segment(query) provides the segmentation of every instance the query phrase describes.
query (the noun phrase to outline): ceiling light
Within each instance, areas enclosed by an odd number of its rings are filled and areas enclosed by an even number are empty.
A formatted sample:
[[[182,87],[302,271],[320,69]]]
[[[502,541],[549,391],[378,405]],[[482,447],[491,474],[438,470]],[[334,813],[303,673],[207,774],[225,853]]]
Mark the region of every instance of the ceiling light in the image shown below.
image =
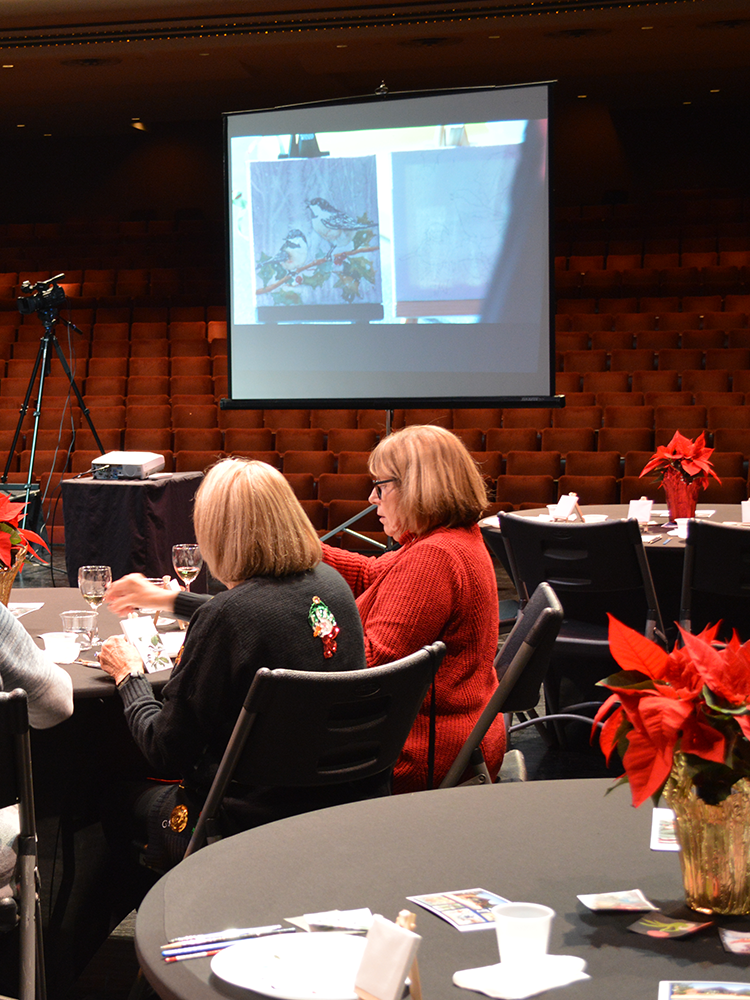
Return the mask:
[[[23,128],[26,127],[25,124],[19,124],[15,127],[19,128]]]
[[[3,69],[10,68],[14,68],[14,64],[3,64],[2,67]]]
[[[576,96],[579,98],[577,99],[583,99],[587,98],[587,95],[585,94],[580,94]]]
[[[719,93],[721,89],[717,88],[716,89],[712,89],[711,88],[710,93]]]
[[[148,130],[143,122],[139,120],[133,120],[131,124],[133,128],[144,131]]]
[[[681,103],[685,106],[686,105],[690,105],[693,103],[690,101],[684,101]]]
[[[648,25],[646,26],[641,26],[641,30],[653,30],[653,26]]]
[[[348,47],[347,44],[337,44],[336,47],[338,49],[344,49]]]

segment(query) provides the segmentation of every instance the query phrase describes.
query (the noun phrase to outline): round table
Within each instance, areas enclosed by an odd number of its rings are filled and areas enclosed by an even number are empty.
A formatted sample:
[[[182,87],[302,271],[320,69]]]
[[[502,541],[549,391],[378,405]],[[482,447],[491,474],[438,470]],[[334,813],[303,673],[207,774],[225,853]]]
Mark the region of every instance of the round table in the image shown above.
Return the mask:
[[[208,958],[165,965],[158,950],[169,938],[230,927],[271,924],[309,912],[366,906],[392,919],[406,906],[416,911],[421,975],[425,1000],[446,1000],[463,996],[451,983],[454,971],[498,962],[496,938],[490,929],[463,934],[406,899],[414,894],[482,887],[512,899],[545,903],[556,911],[549,952],[577,955],[586,959],[591,980],[568,986],[560,996],[570,1000],[629,1000],[655,997],[661,979],[715,978],[750,982],[746,957],[724,953],[716,929],[692,937],[665,941],[641,936],[626,930],[639,914],[591,913],[576,898],[577,894],[638,888],[665,910],[684,909],[678,856],[649,850],[650,808],[632,809],[628,789],[619,789],[605,799],[609,779],[578,779],[437,790],[351,804],[286,819],[238,835],[199,851],[163,877],[143,901],[136,923],[136,949],[147,979],[163,1000],[215,1000],[222,996],[256,996],[253,992],[233,990],[212,975]],[[750,924],[735,918],[732,927]]]

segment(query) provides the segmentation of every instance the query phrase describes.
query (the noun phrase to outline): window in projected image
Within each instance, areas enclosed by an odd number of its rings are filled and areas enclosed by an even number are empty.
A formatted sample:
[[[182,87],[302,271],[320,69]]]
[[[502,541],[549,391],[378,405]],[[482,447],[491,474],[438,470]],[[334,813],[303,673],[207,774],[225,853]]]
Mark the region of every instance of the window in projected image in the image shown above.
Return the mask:
[[[233,232],[246,242],[245,252],[234,254],[234,321],[239,324],[292,321],[402,323],[408,320],[478,322],[495,265],[502,253],[511,212],[513,184],[528,123],[522,120],[319,133],[314,138],[323,157],[288,158],[291,136],[240,136],[231,140],[231,158],[234,165]]]

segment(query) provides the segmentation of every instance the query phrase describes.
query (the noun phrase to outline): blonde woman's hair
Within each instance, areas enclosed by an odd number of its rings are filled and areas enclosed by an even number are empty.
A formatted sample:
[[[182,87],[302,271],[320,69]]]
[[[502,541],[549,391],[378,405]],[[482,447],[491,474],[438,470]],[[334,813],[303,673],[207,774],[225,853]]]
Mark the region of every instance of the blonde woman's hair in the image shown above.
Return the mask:
[[[419,535],[439,526],[453,527],[466,526],[476,522],[487,505],[486,487],[476,464],[459,438],[443,428],[431,425],[411,425],[393,433],[382,440],[372,452],[369,461],[370,472],[376,480],[393,479],[398,493],[396,516],[403,529]]]
[[[281,576],[303,572],[313,568],[321,561],[322,551],[319,538],[288,483],[276,469],[261,461],[232,458],[219,462],[209,470],[196,495],[194,514],[196,538],[211,574],[225,584],[237,583],[254,576]]]

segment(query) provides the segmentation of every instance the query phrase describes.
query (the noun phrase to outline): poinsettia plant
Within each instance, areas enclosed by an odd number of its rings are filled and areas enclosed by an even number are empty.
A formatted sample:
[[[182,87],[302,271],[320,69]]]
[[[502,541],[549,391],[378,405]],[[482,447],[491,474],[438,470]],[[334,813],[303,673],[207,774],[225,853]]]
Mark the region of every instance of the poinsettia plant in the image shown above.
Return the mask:
[[[694,441],[676,431],[668,445],[659,447],[641,472],[641,477],[653,472],[653,478],[661,484],[666,476],[676,473],[687,483],[697,482],[702,488],[706,489],[710,476],[721,482],[709,461],[714,449],[706,446],[705,434],[701,433]]]
[[[12,549],[21,549],[44,562],[32,548],[32,543],[41,545],[49,551],[48,545],[38,534],[30,530],[19,526],[19,521],[27,504],[13,501],[9,495],[0,493],[0,564],[8,569],[12,567],[14,559]]]
[[[609,631],[610,651],[622,670],[599,683],[613,692],[598,711],[595,722],[605,719],[599,741],[608,762],[617,749],[626,773],[618,784],[629,781],[634,807],[651,796],[656,804],[669,776],[677,753],[683,754],[696,794],[710,805],[725,800],[736,781],[750,776],[750,641],[742,645],[736,635],[723,646],[714,643],[720,625],[712,625],[695,636],[680,629],[684,645],[669,652],[610,616]]]

